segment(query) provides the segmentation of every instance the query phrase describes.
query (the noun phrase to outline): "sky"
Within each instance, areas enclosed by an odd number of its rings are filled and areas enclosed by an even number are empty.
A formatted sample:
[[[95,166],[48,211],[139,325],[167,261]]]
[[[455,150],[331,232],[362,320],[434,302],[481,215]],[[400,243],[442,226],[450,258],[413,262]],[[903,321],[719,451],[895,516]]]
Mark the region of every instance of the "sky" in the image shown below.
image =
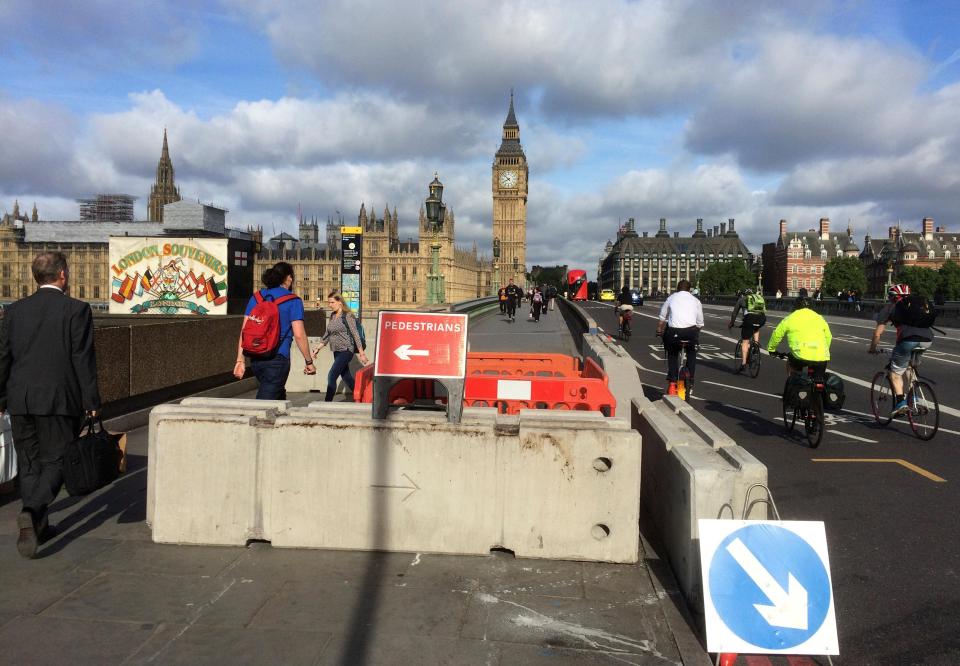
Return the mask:
[[[452,3],[385,0],[84,0],[0,0],[0,211],[37,206],[44,219],[77,219],[77,199],[108,191],[135,194],[137,217],[144,218],[165,128],[182,196],[226,207],[228,226],[261,225],[267,236],[284,231],[296,234],[298,209],[307,217],[356,219],[361,203],[379,212],[397,207],[401,239],[416,236],[418,214],[435,170],[445,185],[444,200],[455,213],[457,243],[489,254],[492,240],[491,169],[512,89],[530,171],[527,264],[595,267],[605,244],[627,218],[635,218],[638,231],[655,230],[664,217],[671,232],[689,235],[700,217],[709,228],[731,218],[752,251],[775,239],[780,218],[793,230],[808,230],[828,216],[833,229],[852,227],[857,243],[898,223],[918,229],[923,216],[960,231],[960,3],[953,0],[873,1],[841,0],[694,2],[683,0],[461,0]]]

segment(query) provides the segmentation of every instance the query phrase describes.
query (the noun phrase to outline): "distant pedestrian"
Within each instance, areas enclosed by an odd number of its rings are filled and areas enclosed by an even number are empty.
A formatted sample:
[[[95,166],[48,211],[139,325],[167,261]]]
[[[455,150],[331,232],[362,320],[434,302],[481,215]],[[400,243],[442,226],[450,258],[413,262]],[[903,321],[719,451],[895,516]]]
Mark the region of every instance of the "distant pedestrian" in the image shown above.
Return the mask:
[[[312,375],[316,372],[303,322],[304,308],[302,300],[292,292],[294,273],[292,266],[286,262],[279,262],[264,271],[261,280],[265,288],[258,291],[248,300],[233,373],[236,378],[242,378],[245,372],[245,356],[250,356],[252,372],[259,382],[256,399],[269,400],[282,400],[286,398],[285,386],[290,372],[291,347],[294,339],[305,363],[304,374]],[[278,318],[278,342],[273,349],[254,354],[244,348],[244,331],[248,326],[263,325],[263,305],[266,301],[276,303],[276,311]]]
[[[509,322],[515,321],[516,310],[523,298],[523,290],[518,286],[514,284],[514,280],[511,278],[506,289],[507,299],[507,314]]]
[[[336,291],[328,293],[328,303],[331,313],[321,344],[313,350],[314,358],[323,347],[329,345],[334,357],[333,363],[328,373],[328,381],[325,398],[325,402],[331,402],[336,392],[337,384],[341,377],[352,395],[355,384],[349,365],[355,353],[365,366],[368,362],[358,330],[356,317],[344,301],[342,295]]]
[[[498,290],[498,296],[499,306],[501,314],[506,314],[507,304],[506,287],[500,287]]]
[[[777,289],[775,295],[776,301],[776,305],[777,309],[781,309],[782,307],[782,291],[779,289]]]
[[[552,311],[556,309],[556,299],[558,295],[558,289],[553,285],[548,285],[547,290],[547,309]]]
[[[90,417],[97,416],[100,406],[95,356],[92,311],[87,303],[66,296],[69,274],[66,256],[59,252],[42,252],[32,262],[32,274],[39,287],[34,294],[8,306],[0,324],[0,414],[9,411],[17,460],[22,509],[17,518],[18,535],[17,548],[22,557],[34,558],[38,547],[50,534],[48,519],[49,505],[57,498],[63,483],[63,460],[65,445],[79,436],[85,414]]]
[[[533,317],[534,321],[539,322],[540,317],[543,304],[543,297],[541,287],[535,287],[532,297],[532,305],[531,303]]]

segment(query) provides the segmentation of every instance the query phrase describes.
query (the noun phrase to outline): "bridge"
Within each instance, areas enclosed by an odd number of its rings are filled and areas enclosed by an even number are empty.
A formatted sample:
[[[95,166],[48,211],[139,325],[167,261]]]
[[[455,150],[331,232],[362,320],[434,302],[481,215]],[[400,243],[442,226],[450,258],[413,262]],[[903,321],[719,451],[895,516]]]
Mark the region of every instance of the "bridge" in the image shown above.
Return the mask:
[[[83,499],[61,497],[53,508],[60,533],[30,562],[14,554],[16,501],[0,494],[1,563],[13,586],[0,595],[0,627],[5,659],[55,661],[68,649],[102,663],[252,660],[358,663],[712,663],[704,648],[696,518],[715,518],[725,505],[752,518],[767,518],[766,505],[747,506],[745,494],[752,483],[767,483],[784,520],[826,520],[841,647],[852,663],[919,661],[956,642],[958,557],[948,509],[955,506],[960,405],[952,391],[951,371],[960,361],[959,343],[942,338],[924,359],[923,374],[934,381],[941,403],[940,433],[930,442],[919,442],[902,419],[880,428],[869,406],[869,380],[882,361],[865,353],[870,322],[840,315],[828,316],[835,337],[831,368],[845,379],[848,399],[842,411],[829,414],[824,442],[815,451],[783,429],[779,396],[785,376],[780,362],[764,355],[758,378],[733,374],[731,354],[737,334],[726,329],[730,306],[708,304],[694,393],[688,404],[663,395],[665,364],[655,333],[656,305],[637,308],[631,341],[615,340],[616,317],[608,304],[562,302],[538,321],[506,321],[489,298],[451,306],[469,315],[471,352],[571,355],[600,366],[616,403],[612,417],[588,412],[466,408],[461,433],[434,411],[409,408],[388,418],[408,431],[402,438],[370,425],[370,407],[341,392],[332,405],[321,405],[329,354],[322,354],[316,377],[304,376],[294,361],[286,404],[253,404],[253,380],[228,380],[239,320],[98,320],[97,349],[109,428],[127,432],[128,472],[108,488]],[[341,447],[315,460],[316,432],[335,424],[352,432]],[[370,503],[353,496],[351,464],[381,475]],[[466,434],[478,442],[479,457],[430,469],[425,459],[474,455],[457,441]],[[265,465],[265,441],[284,442],[294,455]],[[311,337],[323,332],[322,312],[313,312],[306,324]],[[274,495],[264,491],[278,474],[294,479]],[[474,471],[445,487],[436,486],[453,469]],[[374,346],[375,321],[366,319],[368,346]],[[417,475],[405,470],[397,461],[417,462]],[[770,326],[786,313],[770,312]]]

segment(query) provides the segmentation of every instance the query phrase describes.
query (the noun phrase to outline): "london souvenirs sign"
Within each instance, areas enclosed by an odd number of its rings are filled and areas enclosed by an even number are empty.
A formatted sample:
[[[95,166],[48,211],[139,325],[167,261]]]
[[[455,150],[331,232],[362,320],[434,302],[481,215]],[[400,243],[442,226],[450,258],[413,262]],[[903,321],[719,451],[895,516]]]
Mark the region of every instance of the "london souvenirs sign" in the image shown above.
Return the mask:
[[[109,242],[110,304],[109,312],[113,314],[227,314],[227,238],[118,237],[111,237]]]

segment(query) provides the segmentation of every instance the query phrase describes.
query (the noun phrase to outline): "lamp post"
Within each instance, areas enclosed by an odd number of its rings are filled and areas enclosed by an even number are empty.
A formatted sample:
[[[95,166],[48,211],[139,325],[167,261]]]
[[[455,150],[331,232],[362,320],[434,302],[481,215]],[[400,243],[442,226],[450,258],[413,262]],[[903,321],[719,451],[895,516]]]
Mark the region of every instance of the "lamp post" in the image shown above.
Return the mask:
[[[428,186],[429,193],[425,203],[426,215],[433,232],[433,238],[431,244],[431,267],[428,276],[428,304],[440,304],[445,302],[445,293],[444,278],[440,271],[439,252],[441,247],[439,233],[445,218],[445,206],[442,202],[443,187],[436,172],[434,179]]]
[[[493,282],[492,295],[498,295],[500,286],[499,261],[501,250],[501,244],[500,239],[495,237],[493,243],[493,258],[494,278]]]
[[[893,261],[888,259],[887,266],[887,275],[886,288],[888,289],[893,286]]]

